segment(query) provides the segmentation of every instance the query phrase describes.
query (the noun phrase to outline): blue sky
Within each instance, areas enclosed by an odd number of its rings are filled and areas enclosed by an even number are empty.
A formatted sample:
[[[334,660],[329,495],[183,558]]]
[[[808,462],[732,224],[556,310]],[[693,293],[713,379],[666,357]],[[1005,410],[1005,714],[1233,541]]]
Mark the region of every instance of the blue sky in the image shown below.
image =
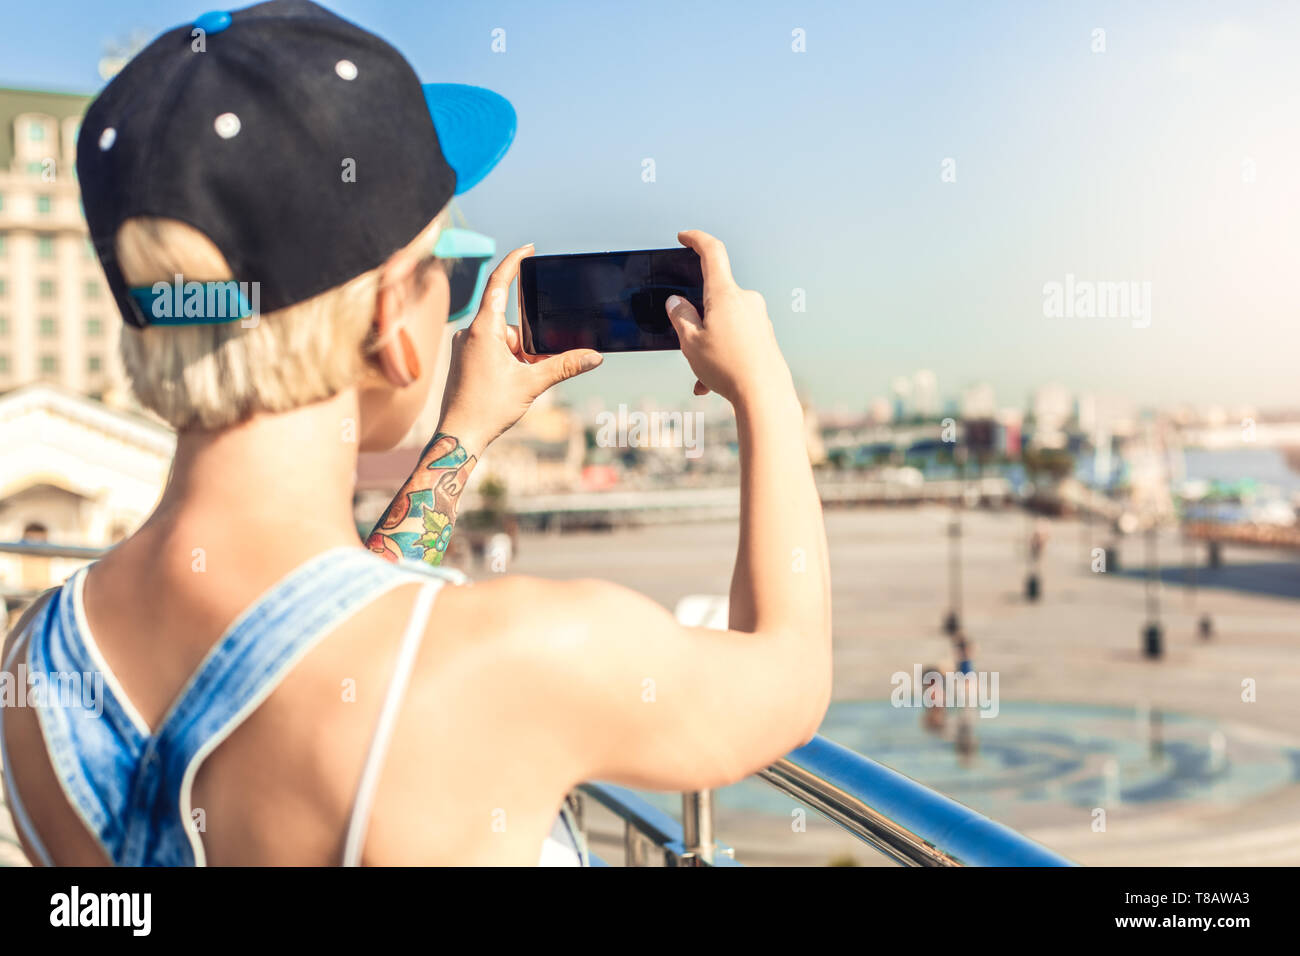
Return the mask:
[[[933,368],[945,394],[977,380],[991,382],[1002,405],[1019,405],[1033,386],[1049,383],[1144,404],[1181,401],[1300,406],[1295,357],[1300,348],[1300,57],[1300,5],[1284,3],[728,3],[482,2],[465,4],[340,0],[329,7],[395,42],[425,80],[475,83],[497,89],[516,103],[519,138],[498,170],[460,202],[471,223],[507,246],[533,240],[541,253],[665,246],[678,228],[703,227],[727,241],[739,281],[763,292],[797,381],[822,404],[853,409],[886,392],[893,376]],[[181,3],[73,1],[8,5],[0,46],[0,84],[94,91],[105,40],[172,27],[204,11]],[[1046,318],[1042,287],[1069,274],[1083,280],[1151,282],[1152,313],[1145,329],[1124,318]],[[692,380],[677,355],[612,356],[601,371],[565,387],[573,399],[599,394],[607,403],[687,394]],[[795,28],[806,31],[806,53],[790,49]],[[506,52],[490,49],[495,28],[505,29]],[[641,181],[645,158],[655,161],[656,182]],[[806,295],[806,312],[791,310],[796,288]],[[946,158],[955,161],[955,182],[941,179]],[[1092,51],[1097,28],[1105,30],[1105,52]]]

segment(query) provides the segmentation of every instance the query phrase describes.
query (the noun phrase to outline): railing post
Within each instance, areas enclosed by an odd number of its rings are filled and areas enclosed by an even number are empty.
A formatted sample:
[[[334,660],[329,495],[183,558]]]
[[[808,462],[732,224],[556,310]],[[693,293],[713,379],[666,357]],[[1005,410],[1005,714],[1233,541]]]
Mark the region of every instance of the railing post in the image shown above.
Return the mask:
[[[656,848],[656,844],[649,838],[631,821],[626,821],[624,829],[624,849],[625,857],[624,866],[629,867],[645,867],[650,865],[650,851]]]
[[[686,859],[683,865],[713,865],[715,846],[712,813],[712,795],[710,790],[682,792],[682,831]],[[693,595],[682,598],[676,606],[675,615],[678,622],[686,626],[726,630],[729,625],[729,598],[725,595]]]
[[[714,844],[712,810],[712,792],[709,790],[684,792],[682,796],[683,841],[687,852],[703,863],[712,865],[714,856]]]

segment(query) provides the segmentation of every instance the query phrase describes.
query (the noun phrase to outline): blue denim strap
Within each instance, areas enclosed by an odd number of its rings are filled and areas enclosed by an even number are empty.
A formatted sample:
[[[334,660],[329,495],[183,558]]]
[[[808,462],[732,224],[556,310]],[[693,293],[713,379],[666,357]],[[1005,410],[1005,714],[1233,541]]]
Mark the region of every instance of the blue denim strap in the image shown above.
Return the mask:
[[[44,699],[35,707],[50,761],[70,804],[110,859],[115,859],[125,833],[124,821],[129,799],[129,778],[147,739],[147,729],[141,728],[109,687],[101,660],[84,640],[76,611],[76,594],[86,575],[84,567],[66,582],[31,623],[26,660],[29,674],[49,679],[76,676],[82,681],[100,682],[93,706],[85,707],[85,698]]]
[[[147,862],[168,865],[191,865],[204,862],[202,844],[192,827],[189,788],[202,760],[270,695],[299,659],[347,618],[388,590],[412,581],[410,573],[359,547],[330,550],[303,564],[248,608],[211,650],[176,701],[141,760],[135,796],[128,814],[132,824],[122,862]],[[160,857],[145,861],[145,854]]]
[[[190,788],[202,761],[270,695],[299,660],[346,619],[390,589],[415,581],[464,582],[459,572],[417,564],[391,564],[358,546],[323,552],[289,574],[246,609],[215,644],[152,734],[117,688],[78,612],[78,596],[84,570],[59,589],[31,622],[25,657],[29,668],[46,673],[92,674],[103,668],[104,685],[96,703],[101,715],[75,702],[48,701],[37,709],[52,764],[71,803],[110,859],[120,865],[190,865],[206,862],[202,841],[191,822]],[[585,846],[568,813],[560,814],[585,864]]]

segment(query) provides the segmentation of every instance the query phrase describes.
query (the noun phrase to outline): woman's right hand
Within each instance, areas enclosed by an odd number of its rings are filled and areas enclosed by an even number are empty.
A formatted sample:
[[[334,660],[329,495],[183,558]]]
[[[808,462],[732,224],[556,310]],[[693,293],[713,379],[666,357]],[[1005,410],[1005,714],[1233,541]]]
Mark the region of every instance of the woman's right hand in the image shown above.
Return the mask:
[[[730,586],[727,630],[684,626],[657,602],[613,584],[592,580],[568,582],[504,576],[466,588],[447,588],[439,598],[439,621],[473,622],[474,663],[458,669],[447,689],[434,695],[477,732],[479,742],[549,800],[547,814],[574,780],[605,780],[631,787],[660,790],[707,790],[742,779],[812,739],[825,716],[833,685],[829,564],[820,502],[804,443],[804,418],[761,297],[736,287],[722,242],[695,231],[680,233],[681,242],[699,253],[703,266],[704,317],[682,301],[668,308],[689,364],[701,381],[696,390],[713,389],[731,401],[736,411],[737,452],[742,472],[737,556]],[[654,707],[645,706],[645,684],[660,688]]]
[[[701,259],[704,291],[704,317],[700,316],[692,304],[680,296],[670,296],[666,304],[668,315],[678,335],[683,353],[698,379],[694,394],[703,395],[712,389],[733,404],[751,398],[761,390],[794,390],[789,370],[779,349],[763,297],[757,291],[739,289],[732,275],[726,248],[718,238],[698,230],[689,230],[678,233],[679,242],[697,252]]]

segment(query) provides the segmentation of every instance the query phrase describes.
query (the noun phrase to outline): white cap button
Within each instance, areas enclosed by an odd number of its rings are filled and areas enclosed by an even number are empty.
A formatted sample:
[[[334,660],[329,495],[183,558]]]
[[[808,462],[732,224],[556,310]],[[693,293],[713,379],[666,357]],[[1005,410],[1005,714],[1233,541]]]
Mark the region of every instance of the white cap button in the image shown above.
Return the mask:
[[[218,116],[214,122],[214,128],[218,135],[225,139],[230,139],[237,135],[242,127],[238,115],[228,112]]]

